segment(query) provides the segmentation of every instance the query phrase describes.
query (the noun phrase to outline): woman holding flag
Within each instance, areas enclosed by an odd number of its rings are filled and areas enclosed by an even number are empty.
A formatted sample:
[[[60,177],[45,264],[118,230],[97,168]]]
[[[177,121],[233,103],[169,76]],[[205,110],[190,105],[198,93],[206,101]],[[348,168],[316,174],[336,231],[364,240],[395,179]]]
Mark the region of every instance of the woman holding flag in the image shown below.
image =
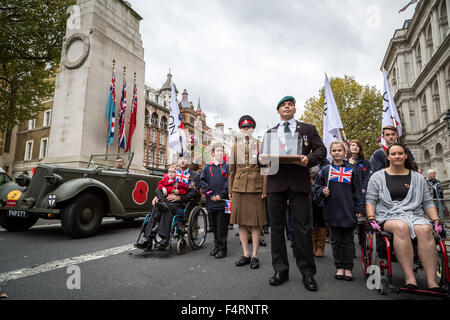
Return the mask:
[[[335,141],[330,144],[330,153],[332,157],[332,164],[324,167],[317,176],[314,188],[317,198],[320,197],[324,198],[324,216],[327,224],[331,230],[331,240],[334,262],[337,270],[335,278],[339,280],[353,281],[353,277],[352,273],[355,248],[353,232],[357,222],[357,218],[361,217],[364,210],[364,202],[361,191],[359,172],[351,165],[344,161],[345,151],[345,144],[341,141]]]
[[[235,263],[236,266],[243,266],[249,264],[252,269],[259,268],[258,250],[262,228],[266,223],[266,208],[264,199],[266,196],[266,178],[260,174],[260,168],[258,164],[259,142],[252,135],[256,126],[255,120],[250,115],[244,115],[239,119],[238,125],[243,137],[233,145],[232,152],[230,159],[229,198],[232,199],[232,206],[230,224],[239,224],[239,235],[244,255],[239,258]],[[251,228],[251,235],[253,247],[251,256],[248,247],[248,227]]]

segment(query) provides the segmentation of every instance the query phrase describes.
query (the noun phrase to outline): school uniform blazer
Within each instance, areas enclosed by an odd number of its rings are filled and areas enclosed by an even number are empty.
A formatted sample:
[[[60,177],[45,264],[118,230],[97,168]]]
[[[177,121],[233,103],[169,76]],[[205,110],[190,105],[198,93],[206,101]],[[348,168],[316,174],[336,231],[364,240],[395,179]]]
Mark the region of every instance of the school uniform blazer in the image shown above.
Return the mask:
[[[247,193],[267,193],[267,176],[261,176],[260,167],[258,161],[260,143],[255,139],[253,138],[249,140],[249,147],[247,151],[245,145],[245,140],[240,139],[233,145],[229,168],[230,172],[228,184],[229,188],[228,191],[230,195],[232,192]]]
[[[298,134],[298,144],[302,146],[302,154],[307,156],[309,161],[307,167],[305,167],[293,164],[280,164],[278,172],[276,174],[267,176],[267,193],[284,192],[290,190],[301,193],[311,193],[311,184],[309,172],[309,168],[323,162],[326,158],[327,150],[314,125],[297,121],[296,131]],[[278,125],[266,132],[271,134],[271,138],[276,138],[278,135]],[[266,145],[264,141],[262,145]]]

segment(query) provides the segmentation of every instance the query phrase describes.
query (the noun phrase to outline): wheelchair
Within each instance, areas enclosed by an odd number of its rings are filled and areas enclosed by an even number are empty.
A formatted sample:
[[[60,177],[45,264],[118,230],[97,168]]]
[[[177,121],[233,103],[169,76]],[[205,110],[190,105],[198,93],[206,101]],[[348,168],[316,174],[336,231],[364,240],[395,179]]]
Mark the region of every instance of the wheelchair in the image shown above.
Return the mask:
[[[376,265],[379,269],[380,280],[376,288],[382,296],[388,293],[395,293],[397,294],[401,292],[422,294],[440,297],[446,299],[450,299],[450,279],[448,259],[445,243],[445,239],[441,239],[439,235],[435,234],[436,248],[438,252],[437,271],[436,275],[441,292],[418,289],[412,289],[401,286],[395,285],[392,280],[393,276],[392,263],[398,262],[394,250],[393,234],[384,230],[373,233],[368,230],[366,222],[362,220],[362,233],[360,239],[362,263],[362,270],[364,275],[367,279],[373,275],[377,268],[372,268]],[[413,239],[414,258],[414,273],[424,269],[418,257],[417,250],[417,239]],[[385,274],[387,270],[387,278]]]
[[[168,240],[169,244],[165,250],[170,251],[172,248],[172,241],[176,241],[176,249],[178,254],[184,254],[187,247],[186,238],[193,250],[197,250],[203,247],[206,240],[208,223],[206,214],[203,208],[198,205],[198,200],[192,200],[187,203],[184,209],[178,209],[175,214],[172,220],[170,235]],[[156,206],[154,206],[149,214],[146,215],[136,242],[135,247],[139,244],[145,232],[147,225],[151,220],[151,218],[155,211]],[[152,243],[148,247],[149,251],[153,247],[153,243],[156,242],[156,236],[152,239]]]

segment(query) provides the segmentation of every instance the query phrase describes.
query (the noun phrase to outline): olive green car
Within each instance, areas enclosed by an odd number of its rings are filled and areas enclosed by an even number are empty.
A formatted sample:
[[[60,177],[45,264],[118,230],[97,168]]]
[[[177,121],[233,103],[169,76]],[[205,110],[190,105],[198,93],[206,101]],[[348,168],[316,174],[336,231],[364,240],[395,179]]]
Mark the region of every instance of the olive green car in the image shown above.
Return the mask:
[[[0,225],[10,231],[20,231],[27,230],[36,223],[39,218],[50,219],[60,219],[64,232],[74,238],[84,238],[95,234],[105,216],[114,217],[118,219],[130,220],[145,215],[149,212],[158,182],[162,175],[146,175],[129,173],[133,153],[130,158],[125,168],[121,169],[116,168],[115,161],[116,155],[109,155],[108,159],[115,159],[107,162],[105,155],[92,156],[87,168],[60,167],[55,165],[41,164],[37,166],[32,177],[22,174],[17,178],[0,186]]]

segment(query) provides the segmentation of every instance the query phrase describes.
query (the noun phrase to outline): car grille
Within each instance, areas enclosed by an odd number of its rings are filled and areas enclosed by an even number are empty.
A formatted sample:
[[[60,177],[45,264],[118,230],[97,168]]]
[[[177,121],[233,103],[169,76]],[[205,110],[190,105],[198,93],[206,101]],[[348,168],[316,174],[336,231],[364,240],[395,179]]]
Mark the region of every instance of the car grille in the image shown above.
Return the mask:
[[[37,167],[28,187],[25,194],[25,198],[27,198],[31,197],[36,199],[38,204],[40,199],[45,193],[47,188],[47,184],[45,179],[46,178],[44,177],[49,175],[50,171],[48,168],[42,167],[38,166],[40,167]]]

